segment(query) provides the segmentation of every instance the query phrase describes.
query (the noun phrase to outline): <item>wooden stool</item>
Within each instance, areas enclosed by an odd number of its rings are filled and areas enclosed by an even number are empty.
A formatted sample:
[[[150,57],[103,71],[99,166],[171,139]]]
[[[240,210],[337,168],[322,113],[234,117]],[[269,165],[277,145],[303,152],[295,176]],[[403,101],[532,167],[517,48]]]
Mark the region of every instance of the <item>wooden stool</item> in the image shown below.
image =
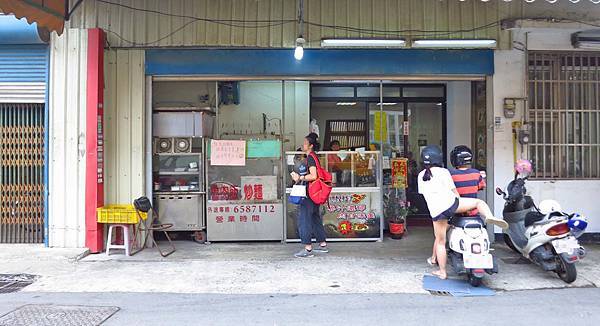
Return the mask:
[[[110,224],[109,226],[107,242],[106,247],[106,256],[110,255],[110,249],[125,249],[125,256],[130,256],[130,251],[129,228],[129,224]],[[124,245],[113,244],[112,241],[113,229],[121,227],[123,232],[124,238]]]

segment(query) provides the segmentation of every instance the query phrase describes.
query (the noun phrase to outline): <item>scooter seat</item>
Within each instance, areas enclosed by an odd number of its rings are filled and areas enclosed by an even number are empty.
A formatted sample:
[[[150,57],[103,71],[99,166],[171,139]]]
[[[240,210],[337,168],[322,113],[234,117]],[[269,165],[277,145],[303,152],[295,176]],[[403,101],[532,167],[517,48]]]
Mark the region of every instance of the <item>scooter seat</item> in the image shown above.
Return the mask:
[[[454,216],[448,223],[456,227],[462,228],[469,224],[474,224],[474,222],[479,225],[483,226],[484,224],[483,220],[478,216]]]
[[[528,212],[525,218],[524,223],[524,227],[528,227],[532,225],[545,219],[546,215],[536,211],[530,211],[532,212]],[[548,219],[555,217],[565,216],[562,213],[558,212],[552,212],[547,215]]]
[[[524,221],[524,226],[527,227],[531,226],[531,225],[544,219],[545,215],[541,213],[535,211],[531,211],[527,213],[525,218]]]

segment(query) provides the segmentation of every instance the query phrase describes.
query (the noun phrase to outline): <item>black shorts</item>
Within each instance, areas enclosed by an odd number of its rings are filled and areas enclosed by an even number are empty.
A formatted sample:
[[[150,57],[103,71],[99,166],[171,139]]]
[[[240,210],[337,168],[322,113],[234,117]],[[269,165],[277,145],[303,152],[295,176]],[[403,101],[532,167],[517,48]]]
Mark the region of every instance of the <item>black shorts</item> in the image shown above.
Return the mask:
[[[460,199],[456,198],[454,204],[448,209],[437,216],[432,218],[433,221],[438,221],[442,219],[444,219],[448,220],[453,217],[459,205],[459,200]]]

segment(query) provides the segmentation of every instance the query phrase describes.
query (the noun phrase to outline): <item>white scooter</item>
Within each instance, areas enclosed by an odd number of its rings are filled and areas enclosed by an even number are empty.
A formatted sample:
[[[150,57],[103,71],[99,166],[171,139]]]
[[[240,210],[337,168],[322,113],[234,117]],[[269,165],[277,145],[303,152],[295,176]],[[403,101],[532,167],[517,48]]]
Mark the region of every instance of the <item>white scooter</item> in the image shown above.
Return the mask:
[[[507,193],[496,187],[496,193],[502,196],[506,202],[503,211],[504,220],[509,224],[509,228],[504,231],[504,240],[510,248],[539,266],[546,271],[554,271],[564,282],[571,283],[576,280],[577,272],[574,263],[585,256],[585,250],[578,242],[576,237],[583,233],[587,224],[585,218],[581,219],[577,214],[568,215],[562,212],[559,204],[553,200],[545,200],[540,203],[539,208],[535,206],[531,197],[526,195],[525,182],[526,178],[515,177],[507,187]]]
[[[487,231],[483,220],[478,216],[469,217],[459,216],[454,216],[449,222],[450,227],[447,234],[448,248],[449,246],[448,254],[449,262],[455,272],[460,275],[466,275],[471,285],[476,287],[481,285],[483,276],[487,273],[491,275],[498,272],[497,264],[490,252],[490,243]]]

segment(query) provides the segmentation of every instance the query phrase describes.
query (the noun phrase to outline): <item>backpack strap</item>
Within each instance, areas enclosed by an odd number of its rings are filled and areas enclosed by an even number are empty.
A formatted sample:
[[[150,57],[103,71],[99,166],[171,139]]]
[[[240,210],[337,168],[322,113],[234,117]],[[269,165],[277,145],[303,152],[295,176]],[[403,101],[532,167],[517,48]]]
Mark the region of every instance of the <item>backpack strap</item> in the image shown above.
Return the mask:
[[[317,168],[317,171],[322,168],[319,161],[314,152],[311,152],[310,155],[314,160]]]

